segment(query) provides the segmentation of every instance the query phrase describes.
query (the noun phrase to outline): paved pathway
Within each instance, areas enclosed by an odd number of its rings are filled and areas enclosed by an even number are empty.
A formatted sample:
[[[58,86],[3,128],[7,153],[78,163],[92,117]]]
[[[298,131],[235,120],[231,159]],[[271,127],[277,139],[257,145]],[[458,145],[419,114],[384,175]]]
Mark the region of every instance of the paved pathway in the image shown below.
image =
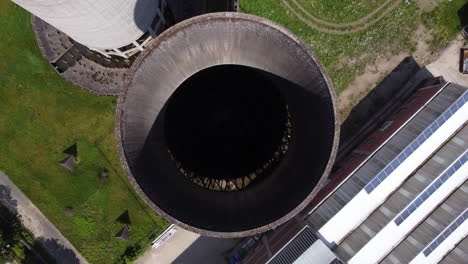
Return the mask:
[[[19,215],[22,223],[33,235],[40,244],[56,259],[58,263],[77,264],[86,264],[88,263],[65,237],[60,232],[40,211],[16,186],[4,173],[0,171],[0,202],[13,213]]]
[[[329,22],[315,17],[308,12],[295,0],[291,0],[304,14],[316,22],[313,22],[304,16],[294,8],[290,5],[289,0],[282,0],[282,3],[300,20],[307,24],[309,27],[318,31],[333,34],[349,34],[358,32],[364,30],[378,22],[391,12],[396,9],[403,0],[396,0],[393,5],[384,10],[378,17],[368,22],[367,21],[373,16],[378,13],[391,2],[394,0],[389,0],[385,2],[380,6],[372,12],[366,16],[356,21],[347,23],[338,24]],[[346,27],[359,26],[353,29],[345,30],[338,30],[326,28],[322,27],[317,24],[327,25],[327,26],[339,28]]]
[[[135,262],[135,264],[167,264],[171,263],[183,252],[193,243],[201,236],[177,227],[174,227],[178,230],[170,238],[157,248],[150,248],[140,257]]]
[[[194,263],[213,264],[220,264],[227,263],[223,254],[233,248],[242,239],[226,239],[201,236],[198,234],[176,227],[177,231],[173,236],[157,248],[151,248],[144,253],[134,264],[190,264]]]

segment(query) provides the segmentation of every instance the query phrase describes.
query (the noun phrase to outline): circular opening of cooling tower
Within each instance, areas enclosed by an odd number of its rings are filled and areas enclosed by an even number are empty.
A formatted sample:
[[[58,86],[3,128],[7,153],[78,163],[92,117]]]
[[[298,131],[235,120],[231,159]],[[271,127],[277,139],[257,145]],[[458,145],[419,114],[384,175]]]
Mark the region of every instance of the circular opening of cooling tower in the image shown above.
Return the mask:
[[[124,95],[118,99],[116,127],[118,144],[122,162],[134,188],[150,207],[170,221],[182,227],[205,235],[223,237],[239,237],[264,232],[285,222],[297,214],[312,200],[327,177],[333,164],[337,149],[339,128],[336,117],[335,94],[323,67],[306,45],[288,31],[265,19],[241,13],[214,13],[186,20],[165,31],[136,60]]]
[[[166,143],[172,159],[176,162],[180,172],[193,182],[201,186],[212,190],[229,191],[241,190],[255,181],[259,180],[278,164],[287,149],[292,130],[289,123],[286,101],[279,89],[260,72],[252,68],[236,65],[222,65],[208,68],[196,73],[181,84],[168,101],[164,126]]]

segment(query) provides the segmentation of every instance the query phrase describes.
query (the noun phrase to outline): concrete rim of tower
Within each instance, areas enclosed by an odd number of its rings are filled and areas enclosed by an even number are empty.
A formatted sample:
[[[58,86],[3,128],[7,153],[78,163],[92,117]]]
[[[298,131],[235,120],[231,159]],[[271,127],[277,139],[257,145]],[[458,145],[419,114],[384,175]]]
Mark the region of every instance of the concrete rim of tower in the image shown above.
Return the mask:
[[[252,15],[241,13],[219,12],[221,13],[212,13],[199,16],[183,21],[173,26],[158,36],[150,47],[143,52],[135,61],[130,70],[130,78],[128,78],[123,95],[119,97],[116,110],[116,126],[115,130],[119,154],[122,164],[130,182],[136,191],[149,206],[159,214],[185,229],[209,236],[218,237],[242,237],[264,232],[276,227],[284,223],[299,213],[315,196],[331,171],[338,147],[340,129],[339,122],[337,118],[338,111],[336,105],[336,95],[331,81],[326,73],[325,68],[306,44],[296,36],[286,29],[273,22],[263,18]],[[180,221],[170,215],[160,208],[146,195],[137,182],[131,170],[127,160],[123,142],[123,127],[124,105],[133,77],[147,57],[150,56],[157,51],[159,46],[182,30],[195,25],[207,23],[214,20],[223,21],[237,20],[260,24],[270,28],[278,32],[298,45],[303,50],[316,66],[328,89],[328,93],[332,102],[332,109],[334,117],[334,123],[333,140],[328,161],[321,177],[313,189],[301,203],[288,213],[280,218],[266,225],[244,231],[234,232],[219,232],[195,227]]]

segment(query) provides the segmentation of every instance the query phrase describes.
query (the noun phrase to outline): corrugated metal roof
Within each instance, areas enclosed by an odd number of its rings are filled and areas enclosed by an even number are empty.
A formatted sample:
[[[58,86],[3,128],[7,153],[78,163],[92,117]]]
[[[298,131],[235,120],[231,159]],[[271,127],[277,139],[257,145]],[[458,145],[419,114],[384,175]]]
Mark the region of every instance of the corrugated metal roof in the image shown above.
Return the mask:
[[[421,200],[419,204],[414,201],[421,195],[426,195],[426,190],[442,186],[449,176],[448,170],[457,170],[461,156],[464,157],[468,148],[468,125],[457,132],[413,173],[409,176],[405,182],[357,228],[351,232],[345,240],[337,246],[335,252],[340,258],[334,261],[348,261],[378,233],[388,224],[397,218],[401,223],[405,219],[398,217],[406,212],[409,214],[425,201]],[[319,229],[339,211],[381,171],[410,144],[436,122],[440,116],[445,116],[448,109],[463,106],[468,100],[467,88],[454,84],[449,84],[417,113],[339,187],[305,219],[311,228],[308,232]],[[431,243],[440,236],[443,231],[466,210],[466,202],[468,198],[468,183],[466,182],[440,204],[412,231],[386,257],[383,263],[392,263],[396,261],[402,263],[407,263],[420,253]],[[292,263],[308,250],[296,246],[297,241],[301,239],[299,234],[271,259],[269,263]],[[460,258],[460,250],[453,250],[450,258]],[[417,207],[412,209],[413,205]]]
[[[468,147],[468,126],[461,130],[449,141],[441,148],[422,166],[408,178],[406,182],[402,185],[378,208],[359,226],[343,240],[337,248],[336,252],[342,259],[347,261],[389,223],[400,214],[407,211],[405,208],[427,188],[439,176],[443,176],[443,172],[456,160],[465,152]]]
[[[270,264],[291,264],[303,254],[317,239],[313,231],[308,227],[306,227],[300,232],[290,241],[275,255],[266,263]]]
[[[402,263],[408,263],[420,253],[437,238],[441,235],[443,231],[462,215],[465,211],[467,207],[466,201],[468,201],[468,182],[467,181],[440,205],[419,225],[397,246],[385,257],[381,263],[393,264],[396,259]]]
[[[468,237],[467,237],[463,240],[453,249],[441,260],[440,264],[444,264],[463,263],[468,263]]]
[[[339,211],[360,191],[391,162],[403,150],[454,103],[463,95],[467,88],[459,85],[450,83],[438,94],[419,112],[398,131],[359,168],[321,204],[306,218],[307,224],[317,231],[319,229]]]

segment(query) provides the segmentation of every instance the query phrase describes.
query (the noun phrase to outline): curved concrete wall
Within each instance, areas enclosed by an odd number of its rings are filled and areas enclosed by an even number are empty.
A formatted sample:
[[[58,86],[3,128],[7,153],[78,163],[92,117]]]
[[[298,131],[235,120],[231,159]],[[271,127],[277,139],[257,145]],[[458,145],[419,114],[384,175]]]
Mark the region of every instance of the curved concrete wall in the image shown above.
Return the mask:
[[[287,221],[304,208],[316,194],[329,173],[334,161],[338,144],[339,124],[336,118],[335,97],[334,91],[323,67],[306,45],[287,30],[265,19],[241,13],[214,13],[193,18],[179,23],[158,36],[153,45],[142,53],[132,67],[131,79],[124,95],[120,97],[117,111],[116,134],[122,161],[131,183],[144,200],[157,212],[178,225],[205,235],[228,237],[246,236],[269,230]],[[242,190],[233,192],[211,191],[194,184],[181,174],[169,156],[164,132],[165,104],[177,88],[192,75],[202,70],[217,65],[239,65],[253,68],[264,73],[285,96],[289,107],[293,128],[292,141],[284,158],[271,174],[257,183]]]
[[[158,0],[12,0],[12,1],[68,35],[76,41],[91,48],[108,49],[123,47],[133,42],[146,32],[156,16]]]

